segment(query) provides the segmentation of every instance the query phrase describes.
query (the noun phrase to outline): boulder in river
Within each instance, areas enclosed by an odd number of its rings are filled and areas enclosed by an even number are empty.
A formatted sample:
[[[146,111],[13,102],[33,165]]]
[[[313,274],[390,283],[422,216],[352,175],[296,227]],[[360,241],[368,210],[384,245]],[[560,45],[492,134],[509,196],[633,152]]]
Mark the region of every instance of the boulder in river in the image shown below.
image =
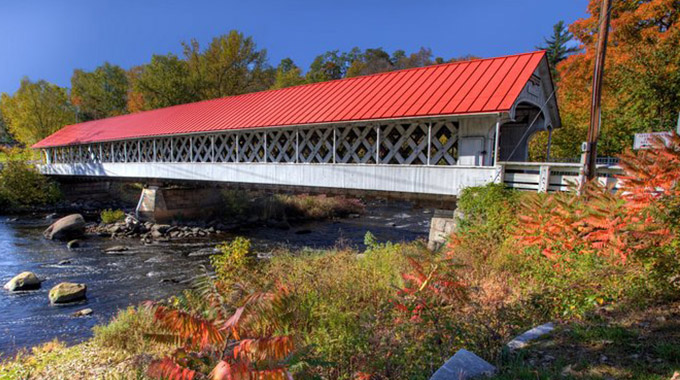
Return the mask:
[[[87,308],[80,310],[73,313],[72,316],[77,317],[85,316],[89,315],[93,313],[93,310],[90,308]]]
[[[48,227],[43,233],[44,237],[51,240],[55,239],[60,240],[65,240],[71,238],[78,237],[82,235],[84,231],[85,222],[83,216],[79,214],[72,214],[58,220]]]
[[[79,284],[66,282],[62,282],[54,287],[49,291],[49,299],[51,303],[55,304],[72,302],[81,300],[86,298],[86,292],[87,288],[85,284]]]
[[[105,249],[105,252],[108,254],[114,254],[127,251],[129,250],[129,248],[124,246],[118,245],[117,246],[113,246]]]
[[[70,241],[67,243],[67,248],[70,250],[72,250],[81,246],[81,242],[79,239],[75,239]]]
[[[30,290],[37,289],[41,287],[41,282],[38,278],[34,273],[29,271],[25,271],[16,276],[9,281],[4,285],[4,289],[11,291]]]

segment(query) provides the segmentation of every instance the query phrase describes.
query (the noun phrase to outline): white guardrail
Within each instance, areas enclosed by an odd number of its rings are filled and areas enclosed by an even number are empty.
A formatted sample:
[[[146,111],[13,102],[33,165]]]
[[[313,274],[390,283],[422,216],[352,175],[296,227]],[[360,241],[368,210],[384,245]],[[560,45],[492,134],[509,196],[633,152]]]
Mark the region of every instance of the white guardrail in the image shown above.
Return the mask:
[[[566,191],[570,190],[570,186],[578,185],[579,181],[579,176],[582,165],[577,163],[558,163],[536,162],[500,162],[502,169],[502,174],[503,182],[509,187],[521,190],[530,190],[539,192],[556,191]],[[624,173],[618,165],[597,165],[597,178],[600,183],[606,186],[610,186],[614,190],[618,190],[620,183],[616,176]]]

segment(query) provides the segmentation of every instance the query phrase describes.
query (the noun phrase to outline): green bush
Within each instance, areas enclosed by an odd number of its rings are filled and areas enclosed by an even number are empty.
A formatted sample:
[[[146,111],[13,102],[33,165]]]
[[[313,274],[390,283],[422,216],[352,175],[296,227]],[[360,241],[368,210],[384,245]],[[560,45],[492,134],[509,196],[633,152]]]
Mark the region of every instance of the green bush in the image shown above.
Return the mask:
[[[100,217],[103,223],[110,224],[108,223],[113,223],[124,220],[125,218],[125,212],[119,209],[115,210],[109,209],[107,209],[100,212]]]
[[[132,354],[144,353],[148,345],[148,341],[144,335],[155,331],[153,320],[153,316],[149,310],[143,307],[129,307],[121,311],[107,324],[103,325],[98,325],[93,328],[95,344],[96,343],[104,347],[108,347],[123,351]]]
[[[233,241],[224,243],[216,247],[220,250],[220,254],[214,255],[210,257],[211,264],[214,269],[219,280],[227,282],[232,282],[236,280],[253,261],[251,255],[250,249],[251,245],[248,239],[241,237],[236,237]]]
[[[40,206],[53,204],[60,199],[61,195],[58,185],[41,174],[30,164],[12,157],[7,162],[3,164],[3,168],[0,172],[0,204],[3,208],[13,208],[20,209],[32,206]]]

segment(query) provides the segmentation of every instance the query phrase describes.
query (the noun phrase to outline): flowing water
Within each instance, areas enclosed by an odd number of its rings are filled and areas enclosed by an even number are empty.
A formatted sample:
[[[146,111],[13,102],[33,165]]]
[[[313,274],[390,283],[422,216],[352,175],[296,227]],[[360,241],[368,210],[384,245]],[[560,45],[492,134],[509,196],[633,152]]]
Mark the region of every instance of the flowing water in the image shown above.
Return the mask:
[[[69,252],[64,242],[48,241],[40,235],[49,223],[39,218],[0,219],[0,282],[4,283],[22,271],[32,271],[44,281],[40,290],[12,293],[0,288],[0,359],[19,350],[57,338],[68,343],[77,343],[91,336],[93,326],[107,321],[120,309],[147,300],[159,300],[178,293],[189,285],[191,278],[204,272],[201,266],[208,263],[208,257],[194,257],[187,254],[239,235],[251,238],[255,251],[265,254],[280,246],[294,250],[306,247],[317,249],[328,248],[340,243],[362,249],[365,232],[371,231],[379,241],[408,241],[427,237],[430,215],[427,210],[413,209],[408,203],[371,204],[362,217],[294,225],[290,230],[266,228],[248,228],[233,234],[216,235],[198,240],[142,245],[138,239],[121,240],[93,237],[84,239],[81,247]],[[87,284],[87,301],[55,307],[49,304],[47,293],[51,287],[63,281]],[[125,255],[116,256],[104,254],[103,249],[116,245],[124,245],[131,248]],[[72,312],[91,307],[95,313],[85,317],[72,317]],[[68,263],[59,265],[65,259]]]

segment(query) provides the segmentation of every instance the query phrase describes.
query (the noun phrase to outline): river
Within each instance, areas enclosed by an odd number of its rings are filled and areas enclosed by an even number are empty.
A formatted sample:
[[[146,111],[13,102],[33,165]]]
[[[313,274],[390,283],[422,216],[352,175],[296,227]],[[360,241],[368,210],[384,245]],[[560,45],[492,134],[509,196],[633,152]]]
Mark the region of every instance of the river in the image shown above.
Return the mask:
[[[201,266],[208,263],[208,258],[187,256],[191,252],[211,246],[239,235],[250,238],[256,252],[265,254],[280,246],[295,250],[307,247],[314,249],[330,248],[339,243],[362,249],[365,232],[371,231],[379,241],[409,241],[427,237],[430,215],[428,210],[412,208],[408,203],[376,203],[367,205],[366,213],[358,218],[351,218],[329,221],[319,221],[295,225],[289,231],[263,227],[242,229],[236,233],[214,235],[207,238],[143,245],[136,239],[123,240],[94,237],[84,239],[82,247],[69,251],[64,242],[48,241],[42,237],[42,232],[48,225],[43,216],[12,218],[0,217],[0,282],[4,283],[22,271],[31,271],[46,281],[39,290],[13,293],[0,289],[0,360],[18,351],[57,338],[71,345],[91,337],[93,325],[107,322],[119,309],[148,300],[160,300],[176,294],[188,286],[190,279],[202,272]],[[86,301],[62,306],[50,306],[47,296],[49,288],[63,281],[85,283],[88,288]],[[114,256],[104,254],[103,249],[115,245],[124,245],[130,247],[129,255]],[[72,317],[72,313],[87,307],[95,311],[87,317]],[[67,264],[57,265],[67,259]]]

